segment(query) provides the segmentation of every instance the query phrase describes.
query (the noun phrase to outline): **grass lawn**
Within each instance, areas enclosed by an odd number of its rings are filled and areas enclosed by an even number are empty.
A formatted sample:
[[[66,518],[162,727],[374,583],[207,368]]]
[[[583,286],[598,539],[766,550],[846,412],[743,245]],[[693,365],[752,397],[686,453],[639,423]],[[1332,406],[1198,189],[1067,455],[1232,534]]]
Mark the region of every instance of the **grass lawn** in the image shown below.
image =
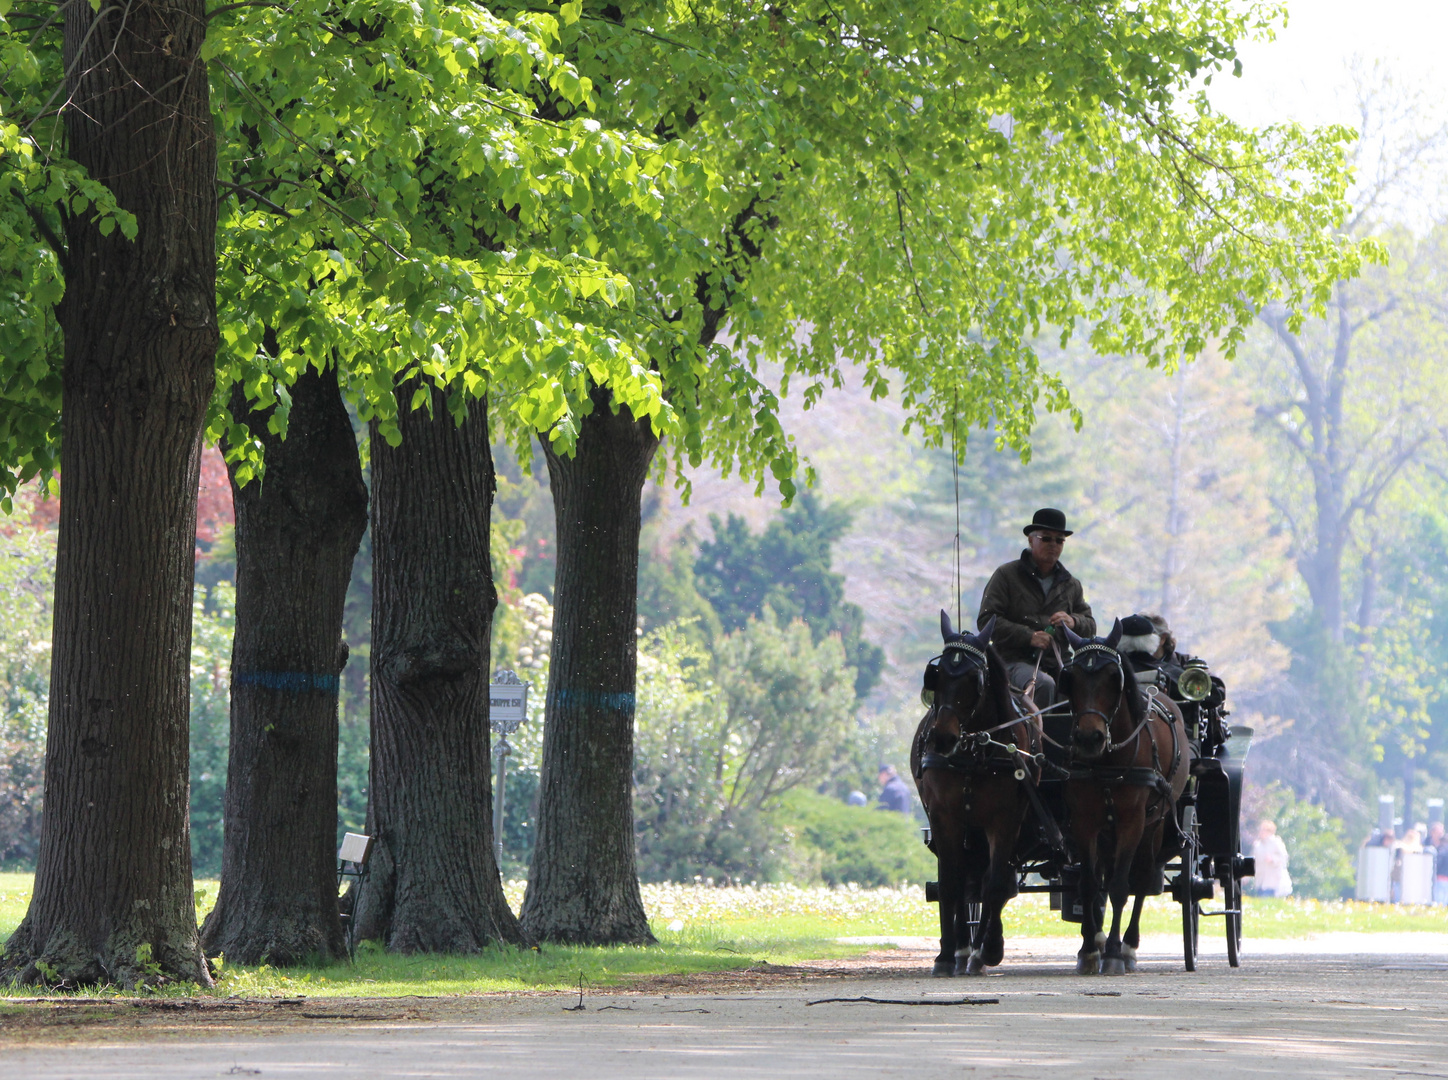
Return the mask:
[[[648,947],[581,948],[546,946],[540,950],[501,947],[470,958],[428,955],[401,958],[364,945],[354,963],[279,970],[268,966],[222,967],[218,993],[243,995],[376,996],[459,994],[502,991],[566,989],[577,985],[580,975],[591,985],[619,984],[633,975],[735,970],[765,961],[778,965],[859,954],[865,947],[840,944],[839,937],[932,936],[938,932],[938,916],[918,887],[874,889],[779,886],[720,888],[698,885],[645,885],[644,898],[659,945]],[[1248,938],[1304,938],[1327,932],[1448,932],[1448,908],[1423,908],[1349,902],[1247,898],[1245,933]],[[1007,937],[1073,936],[1077,929],[1049,910],[1047,898],[1039,894],[1017,898],[1007,909]],[[0,939],[7,938],[21,919],[30,896],[31,874],[0,874]],[[1179,908],[1166,898],[1150,899],[1143,920],[1144,933],[1179,933]],[[216,881],[197,882],[203,916],[216,897]],[[506,890],[515,907],[521,903],[523,882],[511,882]],[[0,994],[32,994],[27,990],[0,990]]]

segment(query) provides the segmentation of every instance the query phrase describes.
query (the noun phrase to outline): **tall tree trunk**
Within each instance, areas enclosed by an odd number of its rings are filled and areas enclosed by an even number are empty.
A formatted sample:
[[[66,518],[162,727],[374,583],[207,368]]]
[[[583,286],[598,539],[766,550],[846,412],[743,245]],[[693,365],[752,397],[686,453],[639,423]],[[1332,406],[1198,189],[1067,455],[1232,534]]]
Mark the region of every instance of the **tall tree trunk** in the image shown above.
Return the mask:
[[[66,294],[58,314],[65,337],[61,469],[64,480],[56,574],[52,671],[42,834],[32,904],[0,960],[0,977],[78,984],[111,981],[127,985],[164,976],[210,984],[196,931],[188,826],[189,653],[201,429],[214,382],[216,165],[206,68],[199,58],[206,22],[202,0],[137,0],[123,8],[70,4],[65,9],[66,129],[70,153],[138,219],[134,243],[115,230],[105,237],[84,212],[67,219]]]
[[[237,598],[232,660],[231,724],[220,895],[200,934],[205,952],[243,963],[289,964],[345,955],[336,888],[338,684],[348,653],[342,638],[343,608],[354,557],[367,522],[367,500],[354,433],[333,372],[319,373],[310,367],[291,388],[292,404],[286,440],[267,431],[268,414],[251,410],[239,385],[232,395],[231,410],[265,446],[265,477],[232,488],[236,517]]]
[[[625,407],[614,413],[608,391],[593,391],[593,412],[583,419],[574,458],[563,458],[544,443],[554,500],[557,529],[554,632],[547,697],[537,836],[522,915],[524,931],[539,940],[597,944],[652,941],[638,886],[632,808],[633,731],[637,661],[636,618],[640,501],[648,469],[659,443],[648,420],[637,421]]]
[[[402,952],[473,952],[493,941],[522,942],[521,932],[504,896],[492,845],[488,676],[492,617],[497,601],[491,575],[489,533],[494,483],[485,401],[471,402],[471,416],[459,427],[448,414],[443,394],[432,390],[433,418],[425,410],[405,411],[399,419],[401,445],[392,448],[372,425],[373,619],[371,653],[372,732],[370,830],[379,840],[354,910],[354,934]],[[399,401],[409,402],[417,382],[398,388]]]

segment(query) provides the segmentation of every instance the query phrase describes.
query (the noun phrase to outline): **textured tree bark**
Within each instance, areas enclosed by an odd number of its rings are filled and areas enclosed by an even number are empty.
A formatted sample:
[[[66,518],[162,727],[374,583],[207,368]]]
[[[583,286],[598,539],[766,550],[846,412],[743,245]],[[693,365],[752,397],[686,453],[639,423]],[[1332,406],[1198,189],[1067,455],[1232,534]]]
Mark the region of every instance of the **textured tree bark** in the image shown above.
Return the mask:
[[[69,217],[66,233],[66,294],[58,315],[65,336],[61,472],[64,479],[57,561],[44,817],[33,900],[0,961],[0,978],[80,984],[110,981],[128,985],[165,977],[211,983],[196,932],[188,831],[189,651],[201,429],[214,382],[216,166],[206,67],[198,58],[206,26],[203,0],[139,1],[97,13],[85,3],[65,7],[66,129],[70,152],[136,216],[139,234],[133,243],[116,230],[104,237],[84,213]]]
[[[292,406],[285,441],[267,430],[267,413],[251,411],[239,386],[232,394],[232,412],[264,444],[265,476],[242,487],[232,483],[236,519],[237,595],[232,661],[231,718],[222,875],[219,899],[201,931],[203,950],[235,962],[287,964],[340,957],[347,951],[338,912],[336,878],[338,687],[348,650],[342,639],[343,608],[354,557],[367,522],[367,498],[354,433],[333,372],[306,371],[291,388]]]
[[[625,407],[614,414],[607,391],[593,391],[594,412],[584,418],[574,458],[563,458],[543,443],[554,497],[557,532],[554,632],[547,699],[537,838],[522,915],[524,931],[538,940],[596,944],[652,942],[637,881],[632,802],[633,730],[637,661],[636,624],[640,502],[648,468],[659,443],[648,420],[637,421]]]
[[[378,838],[369,875],[356,897],[353,932],[358,939],[379,940],[399,952],[473,952],[494,941],[522,942],[522,934],[505,898],[492,847],[488,673],[492,616],[497,602],[491,574],[489,532],[494,483],[485,402],[472,403],[472,415],[459,427],[448,414],[442,393],[433,390],[434,419],[424,410],[403,412],[400,445],[391,448],[372,426],[373,617],[371,652],[372,735],[369,831]],[[398,388],[399,401],[410,402],[416,382]]]

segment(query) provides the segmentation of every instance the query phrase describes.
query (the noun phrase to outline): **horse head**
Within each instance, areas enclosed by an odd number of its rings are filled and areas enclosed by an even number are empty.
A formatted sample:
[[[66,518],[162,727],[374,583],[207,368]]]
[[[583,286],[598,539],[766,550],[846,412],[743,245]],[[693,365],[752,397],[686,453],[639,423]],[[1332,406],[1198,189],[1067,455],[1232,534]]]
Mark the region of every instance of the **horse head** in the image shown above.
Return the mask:
[[[936,730],[941,736],[955,737],[980,727],[978,719],[989,710],[993,691],[1003,690],[1006,685],[1004,666],[990,643],[996,620],[993,616],[975,635],[955,631],[947,612],[941,610],[942,653],[939,659],[935,679]]]
[[[1073,720],[1070,742],[1073,758],[1084,761],[1098,760],[1112,749],[1112,726],[1124,704],[1129,716],[1138,719],[1144,707],[1129,660],[1116,650],[1123,632],[1119,618],[1106,638],[1088,638],[1079,637],[1068,627],[1063,628],[1072,653],[1057,682],[1058,692],[1070,703]]]

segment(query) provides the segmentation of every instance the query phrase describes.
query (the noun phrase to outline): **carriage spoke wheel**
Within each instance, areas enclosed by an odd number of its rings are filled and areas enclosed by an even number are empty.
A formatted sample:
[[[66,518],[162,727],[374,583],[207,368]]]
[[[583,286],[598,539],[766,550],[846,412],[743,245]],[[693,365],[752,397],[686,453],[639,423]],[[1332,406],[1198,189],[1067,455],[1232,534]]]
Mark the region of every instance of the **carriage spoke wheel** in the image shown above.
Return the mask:
[[[1185,971],[1195,972],[1198,947],[1200,905],[1193,893],[1193,882],[1198,864],[1197,843],[1194,833],[1188,833],[1181,854],[1181,869],[1174,886],[1174,891],[1182,909],[1183,946]]]
[[[1195,972],[1198,949],[1200,906],[1198,901],[1191,899],[1182,906],[1183,921],[1183,939],[1185,970],[1189,972]]]
[[[1242,892],[1240,880],[1231,874],[1224,883],[1225,901],[1224,905],[1228,912],[1225,916],[1228,960],[1231,967],[1236,969],[1240,964],[1240,949],[1242,938]]]

